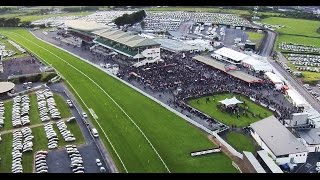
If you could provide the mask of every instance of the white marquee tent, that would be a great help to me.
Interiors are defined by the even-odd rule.
[[[235,97],[229,99],[227,98],[225,99],[220,101],[218,101],[226,106],[235,105],[241,103],[244,103],[240,101]]]

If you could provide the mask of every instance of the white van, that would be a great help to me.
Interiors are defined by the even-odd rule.
[[[92,130],[91,130],[94,137],[99,137],[99,136],[98,132],[96,128],[92,128]]]

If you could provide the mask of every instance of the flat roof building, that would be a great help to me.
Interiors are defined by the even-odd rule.
[[[311,152],[320,152],[320,128],[312,128],[310,129],[297,129],[296,131],[298,135],[302,138],[301,140],[307,147],[310,153]]]
[[[233,64],[241,64],[242,60],[246,59],[249,55],[239,52],[229,48],[223,47],[219,49],[215,51],[214,50],[214,54],[220,55],[222,58],[220,60],[226,61]]]
[[[192,58],[198,61],[208,65],[212,67],[220,70],[223,71],[228,74],[246,82],[251,83],[262,82],[262,79],[256,77],[241,71],[226,71],[225,64],[208,57],[202,56],[196,56]]]
[[[266,150],[279,165],[290,163],[294,164],[301,163],[305,163],[308,155],[308,150],[305,145],[298,140],[288,129],[273,116],[269,117],[254,123],[250,125],[251,129],[251,134],[253,137],[261,147],[262,149]]]

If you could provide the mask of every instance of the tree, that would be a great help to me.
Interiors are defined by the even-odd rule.
[[[141,23],[140,24],[142,29],[146,28],[145,27],[145,21],[141,21]],[[320,28],[318,29],[319,31],[320,29]]]

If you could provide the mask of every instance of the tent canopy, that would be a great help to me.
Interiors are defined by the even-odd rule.
[[[145,58],[145,56],[143,56],[143,55],[139,53],[139,54],[136,55],[132,58],[134,59],[138,59]]]
[[[218,101],[226,106],[235,105],[241,103],[244,103],[240,101],[235,97],[229,99],[227,98],[225,99],[220,101]]]

